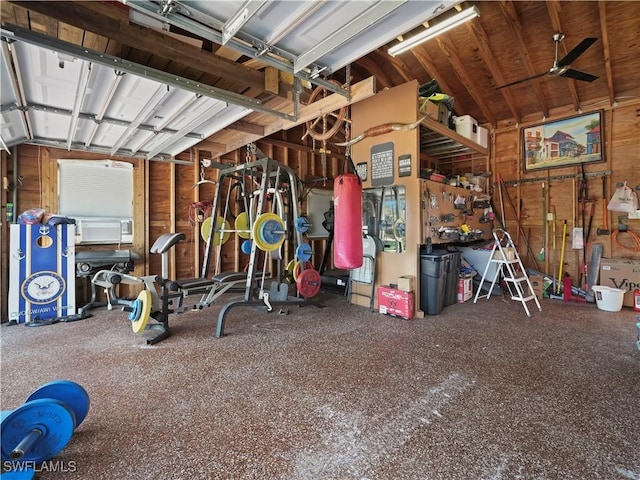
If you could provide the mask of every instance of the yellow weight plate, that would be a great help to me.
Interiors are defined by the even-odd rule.
[[[234,224],[234,226],[237,231],[239,237],[246,239],[249,239],[251,236],[251,231],[249,223],[249,218],[247,212],[242,212],[237,215]]]
[[[264,213],[258,216],[252,227],[252,237],[258,248],[264,251],[270,251],[277,250],[283,243],[285,239],[284,228],[284,222],[276,213]]]
[[[229,239],[230,235],[230,227],[228,222],[218,215],[216,225],[216,230],[214,233],[212,240],[214,245],[222,245]],[[212,227],[212,217],[207,217],[209,218],[205,219],[201,226],[201,236],[204,241],[207,241],[210,231]],[[221,240],[219,230],[224,230]]]
[[[289,261],[286,267],[284,275],[286,280],[291,284],[295,283],[294,272],[295,265],[296,263],[296,259]]]
[[[140,292],[137,298],[141,305],[140,316],[136,321],[132,321],[132,329],[134,333],[140,333],[145,330],[147,324],[150,317],[152,302],[152,297],[150,291],[144,290]]]

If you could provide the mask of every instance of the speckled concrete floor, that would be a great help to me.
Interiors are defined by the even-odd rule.
[[[142,336],[133,335],[124,312],[95,310],[91,319],[36,328],[2,325],[2,409],[17,407],[39,384],[65,378],[80,382],[91,395],[91,410],[66,449],[55,458],[68,472],[39,471],[38,479],[394,479],[640,479],[640,353],[636,347],[635,312],[627,308],[618,313],[600,312],[595,305],[566,304],[553,300],[543,300],[543,310],[527,318],[520,304],[497,298],[447,307],[440,315],[409,321],[386,317],[347,303],[340,295],[322,294],[318,300],[327,308],[293,307],[287,315],[269,314],[247,307],[230,311],[224,339],[212,338],[219,306],[170,318],[175,335],[154,347],[147,347]]]

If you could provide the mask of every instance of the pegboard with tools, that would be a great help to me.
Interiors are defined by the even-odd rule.
[[[495,216],[491,204],[491,196],[481,191],[477,191],[429,180],[421,180],[422,243],[441,244],[459,242],[469,242],[487,239],[491,236],[492,227]]]

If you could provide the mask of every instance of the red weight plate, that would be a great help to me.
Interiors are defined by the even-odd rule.
[[[299,273],[296,283],[298,291],[304,298],[311,298],[315,296],[319,293],[321,285],[321,278],[319,272],[311,268],[307,268]]]

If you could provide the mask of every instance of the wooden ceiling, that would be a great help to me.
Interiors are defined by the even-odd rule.
[[[436,78],[442,91],[455,97],[455,114],[473,116],[481,123],[498,127],[537,121],[560,114],[591,110],[637,101],[640,97],[640,2],[630,1],[484,1],[460,4],[460,8],[475,4],[480,13],[479,17],[396,57],[388,56],[386,45],[351,64],[351,84],[363,99],[373,87],[373,76],[378,90],[416,79],[421,84]],[[68,42],[243,95],[259,99],[271,108],[283,111],[292,110],[292,88],[285,77],[275,75],[260,62],[173,27],[171,32],[160,32],[130,22],[129,7],[120,2],[68,2],[2,1],[1,6],[2,22],[19,26]],[[295,124],[264,113],[254,113],[203,141],[198,147],[219,156]],[[558,31],[565,35],[558,52],[560,59],[587,36],[598,40],[570,66],[600,77],[591,83],[560,77],[543,77],[501,89],[495,87],[550,70],[554,60],[553,34]],[[313,106],[302,111],[301,120],[316,117],[319,109]],[[344,83],[345,69],[332,74],[334,79]],[[302,100],[311,93],[307,89]]]

